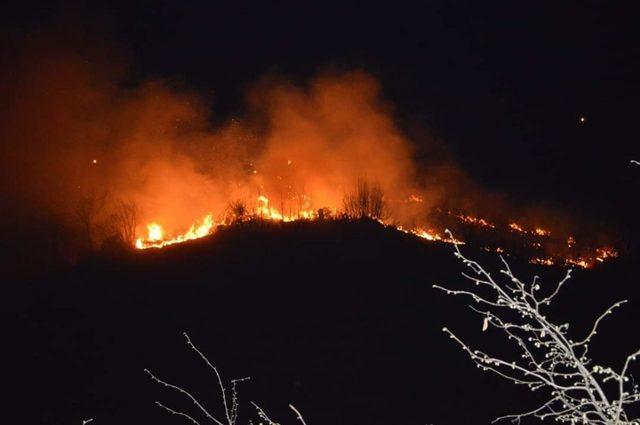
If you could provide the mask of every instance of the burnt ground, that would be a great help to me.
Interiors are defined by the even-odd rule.
[[[483,424],[500,415],[535,406],[531,393],[478,370],[460,349],[440,331],[445,324],[479,347],[499,351],[503,340],[494,332],[481,333],[482,320],[465,306],[464,300],[449,297],[431,288],[431,284],[465,285],[459,276],[464,267],[453,257],[451,245],[427,242],[369,222],[325,222],[278,224],[253,223],[221,230],[211,237],[162,250],[94,256],[74,266],[28,282],[9,281],[3,287],[2,301],[4,389],[2,416],[12,419],[11,423],[80,424],[82,419],[94,418],[94,424],[169,424],[188,423],[153,406],[154,400],[197,414],[189,400],[151,382],[142,369],[146,367],[170,382],[192,389],[220,416],[222,411],[213,375],[185,343],[182,332],[187,331],[196,345],[220,368],[225,378],[252,376],[252,380],[240,387],[240,424],[256,418],[248,402],[254,399],[278,422],[296,423],[287,405],[293,403],[311,424]],[[591,271],[578,271],[550,314],[562,321],[572,318],[572,329],[579,332],[612,301],[627,297],[632,302],[604,326],[592,350],[593,355],[618,366],[624,353],[640,343],[640,295],[634,277],[635,264],[624,257]],[[564,274],[561,269],[535,267],[511,258],[511,264],[524,279],[541,272],[544,287]],[[465,252],[497,270],[497,257],[465,246]]]

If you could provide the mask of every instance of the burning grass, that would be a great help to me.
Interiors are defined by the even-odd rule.
[[[231,117],[211,120],[210,99],[159,80],[132,83],[103,63],[76,56],[75,49],[58,46],[60,53],[45,41],[42,46],[34,43],[32,52],[12,58],[24,72],[10,74],[8,84],[23,88],[16,91],[18,103],[6,105],[12,117],[1,124],[11,146],[2,165],[7,177],[6,194],[12,199],[28,199],[30,207],[49,214],[70,229],[65,245],[78,246],[73,256],[101,248],[106,242],[140,248],[160,248],[207,236],[220,227],[250,220],[294,221],[301,220],[324,220],[337,217],[370,218],[428,241],[475,244],[520,255],[550,263],[588,267],[617,256],[616,251],[599,243],[605,230],[588,229],[590,240],[573,230],[578,219],[545,211],[535,215],[491,194],[444,156],[422,161],[433,146],[430,137],[411,141],[395,116],[396,109],[383,98],[380,83],[365,71],[322,72],[302,84],[279,77],[262,78],[249,87],[245,95],[245,109]],[[456,234],[455,241],[444,235],[448,227]],[[107,200],[107,192],[122,201]],[[28,164],[28,173],[17,165]]]
[[[379,222],[383,226],[429,241],[460,245],[467,243],[463,239],[447,235],[445,228],[419,226],[408,228],[380,216],[385,207],[384,199],[380,190],[373,190],[362,182],[354,193],[345,195],[345,210],[330,210],[326,208],[315,210],[311,207],[310,199],[300,204],[301,208],[293,213],[285,214],[271,204],[269,198],[260,194],[252,204],[253,208],[248,208],[244,201],[236,201],[230,205],[220,219],[215,220],[213,214],[209,213],[201,219],[194,222],[186,231],[179,233],[168,231],[160,224],[153,222],[146,225],[146,234],[137,238],[134,245],[138,249],[160,248],[204,237],[214,233],[217,229],[248,221],[289,222],[340,219],[352,220],[369,219]],[[540,254],[539,251],[551,250],[553,239],[550,231],[541,227],[528,228],[513,221],[501,226],[482,218],[448,211],[443,217],[453,218],[457,221],[449,221],[447,227],[457,229],[456,234],[469,234],[471,230],[479,228],[484,231],[485,241],[497,243],[501,234],[515,233],[516,238],[506,242],[510,249],[502,246],[485,246],[483,250],[508,255],[512,252],[530,256],[529,262],[535,265],[577,267],[587,269],[618,256],[617,251],[610,247],[602,247],[591,249],[582,247],[582,254],[577,253],[578,244],[572,235],[562,239],[567,241],[566,248],[555,255]],[[478,241],[471,231],[471,238]],[[486,230],[490,235],[487,239]]]

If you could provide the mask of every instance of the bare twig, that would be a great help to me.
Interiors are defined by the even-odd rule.
[[[303,425],[307,425],[304,419],[299,411],[291,404],[289,404],[290,409],[293,410],[296,415],[296,417]]]
[[[502,256],[503,269],[499,271],[507,282],[499,282],[477,262],[469,259],[463,255],[458,245],[454,245],[454,255],[473,271],[462,276],[474,284],[470,289],[454,290],[437,285],[433,287],[452,295],[469,296],[480,308],[469,306],[484,317],[483,331],[490,327],[496,328],[505,334],[509,340],[514,341],[520,353],[519,361],[504,360],[501,356],[487,354],[471,348],[447,328],[443,328],[444,332],[459,345],[482,370],[493,372],[516,384],[527,386],[533,391],[543,388],[549,390],[549,399],[539,407],[527,412],[503,416],[495,420],[508,419],[517,422],[528,416],[576,424],[619,425],[640,425],[640,419],[631,419],[626,409],[629,405],[640,401],[640,391],[628,373],[631,362],[640,357],[640,349],[627,357],[623,368],[619,374],[611,368],[592,364],[592,360],[587,356],[589,343],[597,333],[600,322],[617,308],[624,304],[626,300],[615,303],[596,319],[586,337],[576,342],[568,336],[568,324],[556,325],[546,317],[543,308],[549,305],[571,275],[570,269],[547,297],[538,293],[541,289],[536,276],[531,283],[526,283],[517,278]],[[616,392],[606,382],[616,382]],[[481,294],[476,286],[487,290]]]
[[[225,412],[225,422],[216,418],[188,391],[176,385],[167,382],[157,377],[147,369],[143,369],[151,378],[155,382],[164,386],[172,389],[188,397],[205,417],[216,425],[235,425],[238,418],[239,403],[238,390],[238,384],[251,378],[244,378],[231,380],[231,399],[229,403],[223,380],[218,370],[208,359],[192,342],[189,336],[185,333],[183,333],[189,347],[198,354],[198,355],[213,372],[216,378],[220,391],[223,405]],[[201,425],[194,417],[187,413],[176,410],[156,401],[155,404],[159,407],[173,415],[183,417],[195,425]],[[269,418],[264,411],[256,403],[250,402],[255,408],[260,419],[267,422],[267,425],[280,425]],[[298,420],[304,425],[306,424],[301,414],[293,405],[288,405],[295,413]]]

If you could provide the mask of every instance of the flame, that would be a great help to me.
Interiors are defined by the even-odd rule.
[[[163,231],[162,226],[156,223],[150,223],[147,227],[148,232],[146,238],[141,237],[136,239],[135,247],[139,249],[156,248],[161,248],[170,245],[201,238],[207,236],[213,232],[214,228],[214,222],[211,214],[207,214],[199,223],[195,223],[184,233],[168,239],[164,239],[165,232]]]
[[[555,262],[553,258],[543,258],[535,257],[528,261],[532,264],[537,264],[542,265],[551,266],[555,264]]]
[[[447,236],[443,236],[431,229],[427,230],[419,228],[409,231],[410,233],[421,238],[431,241],[437,241],[459,245],[464,245],[465,243],[458,239]]]
[[[523,227],[518,224],[514,222],[510,223],[509,224],[509,228],[510,228],[515,231],[522,233],[526,233],[526,232]]]
[[[161,226],[159,224],[155,223],[151,223],[147,226],[148,232],[148,239],[151,241],[161,241],[163,238],[163,230]]]
[[[204,237],[213,233],[217,227],[229,226],[231,222],[223,222],[215,224],[210,213],[202,219],[200,224],[194,222],[187,232],[168,239],[164,239],[165,233],[161,225],[154,222],[147,224],[147,236],[136,238],[135,247],[139,249],[158,248]],[[318,218],[318,213],[312,209],[308,197],[303,202],[303,208],[294,215],[286,215],[270,205],[269,197],[261,195],[256,198],[258,204],[254,211],[254,218],[266,220],[289,222],[301,220],[314,220]],[[426,240],[461,245],[466,244],[462,240],[445,235],[432,229],[417,228],[408,230],[399,225],[389,225],[380,219],[376,220],[386,227],[392,227],[401,232],[413,235]],[[338,211],[331,211],[335,214]],[[502,252],[500,248],[497,252]]]
[[[551,234],[552,233],[548,230],[538,227],[534,229],[534,233],[539,236],[550,236]]]
[[[426,240],[431,241],[436,241],[454,244],[459,245],[463,245],[466,243],[461,240],[447,236],[443,236],[439,233],[433,229],[429,229],[417,228],[409,230],[405,229],[402,226],[398,225],[393,227],[397,230],[404,233],[413,235]],[[386,226],[383,222],[379,221],[384,225]]]
[[[212,213],[208,213],[205,217],[198,222],[194,223],[187,231],[171,238],[165,239],[165,232],[160,224],[154,222],[147,224],[147,236],[136,238],[135,245],[136,249],[160,248],[171,245],[205,237],[213,233],[217,227],[226,226],[230,225],[230,222],[214,222]],[[302,201],[303,209],[297,211],[295,215],[286,215],[270,205],[269,197],[261,195],[256,198],[258,204],[254,210],[253,217],[266,220],[290,222],[298,220],[312,220],[318,217],[316,212],[310,206],[308,199]]]
[[[146,226],[147,232],[146,236],[137,238],[134,245],[137,249],[160,248],[167,246],[205,237],[211,234],[219,227],[231,225],[230,221],[215,223],[211,212],[204,217],[191,225],[187,232],[170,237],[161,225],[156,222],[151,222]],[[318,214],[311,206],[310,196],[303,195],[298,198],[300,209],[294,214],[286,214],[271,205],[269,197],[260,194],[256,199],[257,203],[252,214],[248,219],[257,219],[274,221],[291,222],[301,220],[314,220],[319,218]],[[568,266],[575,266],[586,269],[591,268],[598,263],[602,263],[609,259],[618,257],[617,251],[610,247],[602,247],[596,249],[593,255],[589,256],[568,257],[561,259],[550,257],[533,257],[528,261],[532,264],[550,266],[561,264]],[[383,226],[393,228],[398,231],[426,240],[459,245],[466,244],[460,239],[451,237],[445,232],[440,232],[432,228],[418,227],[407,229],[400,225],[386,223],[382,220],[377,219]],[[508,228],[523,235],[550,237],[551,231],[538,226],[532,230],[527,230],[521,225],[515,222],[509,222]],[[469,215],[456,214],[446,213],[458,218],[461,222],[484,227],[495,230],[497,226],[487,220]],[[507,252],[504,247],[482,247],[486,251],[502,254]],[[566,241],[569,248],[575,247],[576,242],[573,236],[568,236]],[[535,241],[530,244],[534,249],[542,249],[544,245],[540,241]],[[336,215],[337,210],[331,210],[330,213]]]
[[[271,206],[268,198],[261,194],[257,199],[259,205],[256,207],[255,212],[256,216],[263,219],[288,222],[294,221],[302,219],[311,220],[317,217],[316,211],[311,208],[309,197],[302,197],[302,208],[293,215],[286,215],[277,209]]]
[[[599,262],[604,262],[606,259],[611,258],[616,258],[618,257],[618,253],[612,248],[608,247],[604,247],[602,248],[597,248],[596,250],[597,256],[596,254],[595,260]]]
[[[565,264],[569,266],[573,265],[576,266],[586,269],[590,268],[594,265],[593,264],[585,259],[581,258],[574,259],[570,258],[569,258],[565,260]]]
[[[597,263],[602,263],[610,258],[618,258],[618,253],[613,248],[607,247],[595,249],[596,254],[593,256],[581,256],[574,258],[571,257],[564,259],[564,266],[576,266],[585,269],[590,269]],[[557,263],[557,260],[553,258],[543,258],[535,257],[530,260],[530,263],[534,264],[538,264],[551,266]]]
[[[496,226],[492,223],[488,221],[483,218],[475,217],[470,215],[456,214],[449,213],[463,222],[481,226],[493,229],[495,229]]]

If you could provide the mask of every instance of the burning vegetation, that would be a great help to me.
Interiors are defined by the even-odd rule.
[[[148,223],[146,235],[137,238],[134,245],[138,249],[159,248],[204,237],[214,233],[218,228],[252,220],[291,222],[300,220],[355,219],[373,219],[385,226],[427,240],[459,245],[465,244],[464,240],[452,237],[445,230],[436,230],[432,228],[417,227],[408,229],[399,224],[383,220],[381,215],[384,210],[384,200],[380,195],[378,203],[370,205],[362,191],[368,185],[359,185],[357,192],[345,196],[345,206],[343,210],[331,210],[324,208],[317,210],[305,209],[294,215],[286,215],[269,205],[269,199],[261,195],[257,199],[255,210],[249,210],[243,202],[236,202],[231,209],[231,214],[218,221],[213,220],[212,214],[208,214],[202,219],[192,224],[186,232],[179,234],[167,233],[159,223]],[[529,231],[514,223],[509,223],[504,230],[518,226],[518,235],[529,235],[534,238],[533,242],[524,238],[507,242],[514,250],[535,255],[528,261],[532,264],[549,266],[558,265],[570,267],[590,268],[597,264],[618,256],[617,251],[609,247],[601,247],[582,255],[567,253],[554,256],[536,256],[536,252],[549,248],[540,238],[550,236],[550,231],[540,228]],[[466,215],[454,214],[448,212],[448,216],[457,218],[459,222],[450,227],[468,231],[468,225],[480,226],[494,232],[493,238],[485,236],[484,242],[500,240],[499,229],[484,219]],[[501,254],[509,252],[500,246],[490,247],[484,246],[484,250]],[[568,240],[573,242],[567,247],[572,248],[576,243],[573,237],[569,235]]]
[[[7,97],[13,113],[2,115],[2,132],[13,144],[1,157],[10,159],[3,167],[3,193],[14,199],[28,198],[31,206],[48,213],[75,230],[75,238],[91,249],[109,244],[133,246],[139,249],[160,248],[211,235],[217,228],[253,220],[283,221],[368,218],[429,241],[476,244],[489,250],[527,256],[532,263],[589,267],[617,256],[615,249],[600,246],[566,228],[557,229],[543,220],[513,221],[521,215],[505,216],[504,211],[515,211],[508,205],[491,205],[500,214],[479,214],[477,208],[488,193],[472,184],[457,167],[447,164],[424,165],[416,160],[428,142],[409,140],[396,123],[391,105],[384,101],[378,81],[363,71],[320,74],[302,86],[280,78],[263,78],[246,93],[246,111],[230,119],[211,117],[209,101],[167,81],[145,81],[133,87],[118,84],[126,66],[118,67],[104,63],[104,54],[87,60],[47,39],[38,41],[13,61],[18,71],[3,76],[2,86],[12,88]],[[446,236],[444,229],[450,228],[457,239]]]

